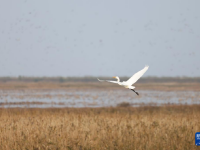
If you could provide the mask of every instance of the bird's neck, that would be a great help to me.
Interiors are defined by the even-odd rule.
[[[117,82],[120,82],[120,80],[121,79],[117,78]]]

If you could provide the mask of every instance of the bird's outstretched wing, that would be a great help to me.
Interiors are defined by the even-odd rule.
[[[125,82],[129,85],[130,85],[134,84],[144,73],[148,70],[149,66],[145,66],[143,69],[133,75],[130,79]]]
[[[119,83],[116,81],[105,80],[101,80],[97,78],[100,82],[108,82],[115,83]]]

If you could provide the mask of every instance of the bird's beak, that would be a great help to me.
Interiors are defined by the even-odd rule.
[[[116,76],[112,77],[115,78],[116,78]]]

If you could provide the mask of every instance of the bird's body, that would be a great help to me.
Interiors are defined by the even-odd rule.
[[[143,69],[136,73],[129,79],[126,81],[120,82],[120,81],[119,77],[115,76],[116,77],[112,77],[117,79],[117,81],[103,80],[101,80],[97,79],[101,82],[105,82],[103,81],[119,84],[117,85],[123,86],[128,89],[132,90],[134,92],[138,95],[139,95],[137,91],[136,93],[134,89],[136,88],[133,86],[132,85],[136,82],[137,82],[138,79],[148,70],[149,66],[145,66]]]

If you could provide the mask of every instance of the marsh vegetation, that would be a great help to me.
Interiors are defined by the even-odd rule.
[[[6,109],[0,109],[0,149],[36,149],[78,149],[129,149],[140,150],[147,149],[151,150],[160,149],[167,150],[171,149],[190,150],[199,148],[195,145],[194,136],[197,131],[200,131],[200,122],[199,118],[200,114],[200,106],[196,105],[192,106],[179,106],[157,107],[143,107],[135,108],[131,107],[105,108],[66,108],[58,109],[54,108],[44,109],[22,109],[18,108]]]
[[[31,149],[37,150],[44,149],[58,149],[62,150],[69,149],[81,150],[86,149],[128,149],[141,150],[145,149],[152,150],[158,149],[165,150],[173,150],[183,149],[187,150],[198,149],[195,145],[195,133],[200,131],[200,105],[193,105],[200,102],[200,97],[199,93],[200,87],[200,83],[138,83],[137,88],[141,93],[139,97],[132,92],[125,89],[121,90],[120,87],[114,87],[109,84],[101,84],[93,82],[75,82],[58,83],[56,82],[26,82],[22,81],[18,82],[13,81],[9,82],[0,82],[0,97],[1,101],[0,106],[0,149],[12,150]],[[50,103],[50,107],[57,105],[66,107],[65,108],[28,108],[32,105],[46,105]],[[66,108],[67,107],[76,107],[80,100],[90,103],[82,105],[86,108]],[[168,104],[167,102],[174,99],[175,96],[177,101],[176,106],[172,103]],[[5,105],[13,105],[14,108],[3,108]],[[21,105],[28,105],[28,107],[22,108],[15,108]],[[166,105],[155,106],[162,101]],[[65,105],[67,100],[71,102]],[[111,108],[108,104],[114,104]],[[97,106],[97,108],[87,108]],[[43,99],[46,101],[39,101]]]

